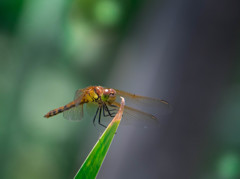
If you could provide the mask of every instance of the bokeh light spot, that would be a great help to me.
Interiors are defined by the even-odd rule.
[[[221,178],[237,178],[235,177],[239,175],[240,162],[239,157],[237,154],[233,153],[228,153],[223,156],[222,157],[219,162],[218,167],[218,173]]]
[[[120,6],[117,2],[108,0],[109,1],[101,1],[97,3],[96,3],[95,7],[94,12],[95,17],[98,23],[108,26],[109,25],[114,25],[119,22],[121,14],[121,10]]]

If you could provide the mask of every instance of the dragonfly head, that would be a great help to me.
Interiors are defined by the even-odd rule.
[[[111,103],[110,104],[114,102],[116,99],[116,91],[114,89],[108,88],[110,89],[104,89],[103,95],[101,97],[102,101],[107,102]]]

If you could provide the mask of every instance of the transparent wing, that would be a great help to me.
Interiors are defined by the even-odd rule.
[[[85,118],[87,116],[89,118],[93,119],[94,116],[97,110],[98,106],[98,104],[97,103],[89,102],[91,103],[87,103],[84,111],[85,113],[84,112]]]
[[[63,112],[63,115],[65,119],[70,120],[78,121],[84,118],[85,119],[90,119],[92,120],[97,110],[98,105],[95,103],[84,103],[86,104],[81,104],[75,107],[71,108],[70,109]]]
[[[83,99],[84,95],[83,90],[81,89],[79,90],[77,90],[75,94],[74,101],[75,102],[75,106],[69,109],[64,111],[63,113],[63,117],[68,120],[73,120],[75,121],[80,120],[84,117],[84,113],[83,106],[85,104],[80,104],[82,99]]]
[[[83,104],[76,106],[69,109],[63,112],[63,117],[68,120],[73,120],[75,121],[80,120],[84,117]]]
[[[78,89],[75,93],[74,100],[75,100],[82,96],[83,93],[85,89]]]
[[[126,104],[126,105],[131,106],[133,106],[141,110],[142,111],[146,111],[158,117],[162,115],[163,114],[167,114],[171,112],[172,110],[172,108],[168,102],[164,100],[147,97],[133,94],[123,91],[115,89],[117,93],[117,96],[121,96],[125,98]]]
[[[123,115],[123,119],[121,123],[122,123],[126,125],[142,126],[144,127],[155,126],[159,124],[159,119],[155,116],[151,114],[147,113],[143,111],[141,111],[125,105]],[[116,106],[119,108],[120,104],[121,103],[115,102],[112,104]]]

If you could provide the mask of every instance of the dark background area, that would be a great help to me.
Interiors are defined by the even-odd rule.
[[[129,126],[120,126],[97,178],[144,178],[185,179],[190,178],[209,179],[240,179],[240,91],[240,37],[240,2],[236,0],[222,1],[191,1],[187,0],[173,1],[153,1],[79,0],[30,1],[22,0],[1,0],[0,5],[0,110],[1,114],[0,127],[0,178],[72,178],[97,140],[100,134],[92,124],[91,119],[78,122],[65,121],[61,115],[47,119],[43,118],[44,114],[53,108],[61,106],[71,101],[77,89],[92,85],[107,86],[146,96],[167,100],[173,107],[173,112],[161,118],[159,127],[152,129]]]

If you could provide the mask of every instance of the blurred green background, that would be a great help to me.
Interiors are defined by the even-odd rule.
[[[38,179],[43,178],[72,178],[97,140],[100,135],[99,131],[92,125],[92,121],[71,122],[63,119],[62,115],[47,119],[43,117],[48,111],[71,101],[77,89],[92,85],[108,86],[147,96],[167,99],[174,107],[174,112],[163,121],[160,130],[147,130],[131,127],[120,127],[98,177],[99,178],[198,178],[235,179],[240,178],[240,74],[239,51],[240,17],[238,1],[233,0],[223,3],[203,1],[161,1],[113,0],[56,0],[50,1],[0,0],[0,114],[0,178]]]
[[[76,0],[70,1],[62,0],[46,1],[7,0],[0,2],[0,74],[1,90],[0,95],[1,107],[0,136],[1,140],[0,157],[1,164],[0,171],[0,178],[73,178],[83,160],[99,137],[99,131],[92,126],[92,122],[87,123],[73,123],[63,120],[62,115],[52,119],[46,119],[42,116],[52,109],[71,101],[76,90],[91,85],[106,85],[114,60],[114,54],[129,21],[132,17],[140,1],[116,1],[108,0],[100,1]]]

